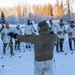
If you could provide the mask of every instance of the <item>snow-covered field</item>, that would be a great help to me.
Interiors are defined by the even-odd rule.
[[[10,49],[7,48],[6,53],[7,51],[6,55],[4,55],[2,54],[3,48],[3,44],[0,38],[0,74],[1,75],[34,75],[34,50],[33,46],[31,51],[25,49],[25,44],[26,43],[22,42],[21,45],[20,49],[21,47],[21,52],[18,51],[20,50],[14,50],[15,55],[12,57],[10,57]],[[54,71],[54,75],[75,75],[75,50],[74,50],[72,55],[68,45],[68,41],[67,34],[65,35],[66,37],[65,36],[64,47],[64,52],[61,52],[57,53],[55,49],[57,48],[55,46],[54,49],[54,58],[53,59],[55,60],[54,65],[54,69],[53,67]],[[23,30],[25,29],[23,27],[26,25],[22,25],[22,31]],[[37,25],[35,25],[34,26],[37,30]],[[11,27],[15,27],[15,25],[11,25]],[[4,58],[1,59],[2,56]],[[25,52],[22,51],[26,50],[25,51]],[[64,54],[67,53],[67,55]]]

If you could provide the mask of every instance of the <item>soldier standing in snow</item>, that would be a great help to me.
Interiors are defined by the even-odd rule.
[[[9,24],[7,23],[6,22],[6,26],[1,32],[2,37],[3,35],[3,52],[5,56],[6,52],[6,48],[9,43],[10,50],[10,54],[13,55],[13,49],[11,41],[11,37],[7,35],[8,33],[12,31],[12,30],[13,29],[9,28]]]
[[[75,28],[74,21],[71,21],[71,23],[67,30],[69,41],[69,45],[71,51],[72,49],[72,39],[74,42],[74,49],[75,47]]]
[[[8,34],[8,35],[13,37],[17,39],[22,42],[29,42],[30,44],[30,42],[34,44],[35,52],[34,51],[35,55],[34,53],[35,58],[34,65],[34,75],[53,75],[53,61],[52,60],[53,56],[53,52],[55,41],[57,41],[58,38],[57,35],[53,34],[50,33],[49,30],[48,24],[45,22],[40,22],[38,25],[38,29],[39,35],[29,35],[31,36],[27,35],[19,35],[12,33],[12,32]]]
[[[50,24],[49,28],[51,32],[52,30],[55,34],[56,32],[56,26],[57,25],[53,24],[52,20],[49,20],[49,26]]]
[[[17,27],[13,29],[14,33],[16,33],[20,35],[22,35],[22,31],[19,24],[16,26]],[[16,39],[15,40],[15,50],[18,50],[16,49],[20,50],[20,41]],[[18,45],[18,49],[17,47]]]
[[[58,36],[60,39],[60,43],[57,42],[56,49],[57,52],[59,52],[58,47],[59,43],[60,45],[60,51],[63,52],[63,46],[64,38],[66,33],[66,29],[63,23],[63,20],[61,18],[60,21],[59,25],[56,29],[56,32]]]
[[[31,20],[27,20],[27,25],[25,27],[24,31],[24,35],[31,35],[35,33],[35,29],[32,22],[29,21]],[[26,43],[26,48],[30,50],[31,48],[31,43]]]

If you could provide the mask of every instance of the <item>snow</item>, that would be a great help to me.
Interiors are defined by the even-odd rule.
[[[14,50],[15,55],[11,57],[10,56],[10,51],[9,47],[6,51],[6,55],[4,55],[2,54],[3,48],[2,49],[3,45],[3,44],[0,38],[0,74],[1,75],[34,75],[34,50],[33,46],[31,51],[30,51],[26,49],[25,48],[25,44],[26,43],[22,42],[21,45],[20,49],[21,47],[21,52],[18,51],[20,50]],[[54,71],[54,75],[56,75],[57,72],[57,75],[75,75],[75,50],[74,50],[72,55],[71,52],[69,48],[68,42],[68,38],[66,33],[65,37],[66,35],[64,43],[64,52],[61,52],[57,53],[56,51],[56,47],[54,47],[54,55],[53,59],[56,61],[52,63],[54,63],[53,69]],[[22,30],[24,30],[24,26],[26,25],[22,25]],[[34,25],[34,26],[37,31],[37,25]],[[16,26],[11,24],[11,25],[9,26],[14,27]],[[69,25],[66,25],[66,29],[68,26]],[[3,59],[1,59],[2,55],[3,57]],[[64,54],[67,53],[67,55]],[[24,51],[25,49],[25,53]],[[14,39],[13,40],[14,42]],[[2,67],[3,66],[5,67]]]

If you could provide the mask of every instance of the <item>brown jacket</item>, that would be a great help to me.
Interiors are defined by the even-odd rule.
[[[35,60],[38,61],[42,61],[51,60],[53,56],[53,50],[55,41],[57,41],[57,36],[55,34],[51,34],[48,32],[41,32],[40,35],[32,35],[28,36],[24,35],[17,35],[17,37],[16,37],[19,41],[24,42],[29,42],[30,44],[30,42],[34,44],[35,48],[34,46],[35,50]]]

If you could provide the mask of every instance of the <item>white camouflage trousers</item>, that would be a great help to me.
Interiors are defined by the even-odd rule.
[[[41,61],[43,62],[34,61],[34,75],[53,75],[53,61],[51,60],[47,60],[49,61]]]

